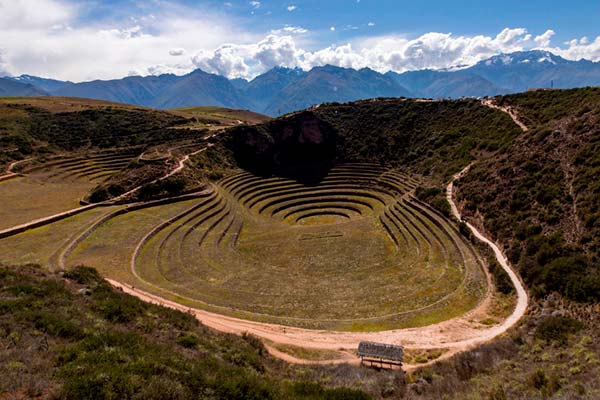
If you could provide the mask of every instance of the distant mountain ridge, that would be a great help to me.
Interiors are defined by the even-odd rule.
[[[38,96],[51,95],[90,98],[165,109],[170,108],[207,105],[245,109],[274,116],[326,102],[343,102],[376,97],[411,97],[440,98],[479,97],[521,92],[531,88],[569,88],[600,85],[600,63],[586,60],[570,61],[547,51],[533,50],[494,56],[469,67],[440,70],[424,70],[382,74],[367,68],[358,70],[327,65],[306,71],[296,68],[275,67],[250,81],[243,79],[231,79],[197,70],[182,76],[167,74],[156,76],[135,76],[112,80],[97,80],[89,82],[76,83],[24,75],[17,77],[0,78],[0,96]]]
[[[40,88],[29,83],[22,83],[18,81],[8,78],[0,78],[0,97],[6,96],[15,97],[49,96],[49,93]]]

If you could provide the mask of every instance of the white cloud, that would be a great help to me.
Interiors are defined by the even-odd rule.
[[[17,28],[22,29],[31,29],[51,27],[56,27],[68,21],[76,13],[76,7],[60,1],[52,0],[38,0],[34,1],[24,0],[0,0],[0,26],[3,29]]]
[[[481,35],[471,36],[457,36],[450,33],[430,32],[413,39],[403,36],[393,35],[362,38],[346,44],[334,45],[308,52],[297,44],[298,36],[292,33],[305,33],[305,29],[289,27],[274,31],[255,44],[233,45],[223,46],[212,52],[203,52],[194,58],[194,64],[198,67],[230,77],[240,77],[250,78],[277,65],[307,69],[327,64],[350,68],[361,68],[368,67],[381,72],[392,70],[399,72],[428,68],[437,69],[463,65],[471,65],[497,54],[526,50],[548,43],[553,33],[550,30],[534,38],[524,28],[504,29],[494,37]],[[582,58],[600,59],[600,37],[595,41],[590,43],[586,38],[570,42],[567,49],[556,48],[551,50],[567,58],[573,59]]]
[[[579,39],[573,39],[567,43],[568,47],[566,48],[548,48],[546,49],[565,58],[573,60],[585,59],[593,61],[600,61],[600,35],[590,42],[586,36]]]
[[[5,63],[2,49],[0,49],[0,77],[8,76],[12,75],[11,74],[9,70],[9,66]]]
[[[221,46],[213,51],[201,51],[191,59],[195,66],[208,72],[220,74],[232,78],[242,77],[248,78],[263,72],[276,66],[296,67],[304,50],[297,49],[293,37],[289,35],[280,35],[272,33],[256,44],[240,45],[228,44]]]
[[[185,49],[179,48],[177,49],[173,49],[169,50],[169,54],[172,56],[180,56],[185,54],[186,53]]]
[[[261,2],[259,1],[250,1],[249,3],[252,8],[257,9],[261,7]]]
[[[374,22],[368,22],[367,26],[368,25],[370,27],[372,27],[376,25]]]
[[[295,5],[289,5],[288,7],[287,5],[287,10],[291,12],[297,9],[297,6]]]
[[[536,36],[534,40],[537,45],[541,48],[546,48],[550,46],[551,38],[555,35],[555,31],[549,28],[546,32],[541,35]]]
[[[369,67],[381,72],[470,65],[496,54],[536,48],[544,48],[568,59],[586,59],[600,61],[600,36],[594,39],[584,37],[572,40],[560,46],[551,47],[554,31],[550,29],[536,36],[529,34],[525,28],[506,28],[494,36],[480,35],[468,36],[449,33],[430,32],[417,37],[399,35],[367,36],[336,44],[323,43],[326,28],[315,32],[296,26],[287,26],[260,34],[252,33],[240,28],[240,21],[199,7],[189,8],[165,0],[143,3],[152,5],[123,21],[118,20],[90,23],[80,27],[77,22],[83,6],[64,0],[0,0],[0,75],[25,73],[74,81],[118,78],[132,74],[186,73],[197,68],[231,77],[251,78],[275,66],[299,67],[305,69],[325,64],[356,68]],[[254,8],[262,7],[260,2],[248,2]],[[336,31],[336,26],[331,26],[329,30]]]
[[[4,49],[3,58],[6,65],[3,69],[14,74],[29,74],[78,81],[96,79],[110,79],[126,76],[132,71],[144,75],[158,71],[175,71],[183,73],[193,70],[194,66],[190,58],[173,66],[169,61],[173,50],[186,49],[194,55],[201,49],[215,49],[225,41],[238,40],[244,42],[259,41],[260,37],[242,30],[237,20],[199,7],[188,8],[169,2],[153,2],[150,9],[135,12],[144,13],[123,21],[118,20],[90,23],[83,26],[76,25],[80,10],[69,3],[64,3],[53,0],[41,0],[31,1],[0,0],[0,47]],[[39,8],[39,12],[32,9]]]

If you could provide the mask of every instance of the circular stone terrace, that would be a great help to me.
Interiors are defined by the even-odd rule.
[[[489,286],[477,251],[457,231],[453,223],[413,196],[418,180],[403,173],[374,164],[346,164],[335,167],[318,184],[308,185],[280,177],[265,178],[242,172],[226,177],[202,197],[179,206],[177,211],[147,226],[145,234],[137,238],[135,249],[128,257],[130,282],[154,293],[190,306],[250,320],[310,328],[355,331],[372,331],[428,325],[462,315],[476,307],[486,295]],[[81,241],[73,251],[74,260],[102,269],[109,261],[94,256],[94,251],[127,234],[127,226],[133,230],[140,226],[134,222],[148,214],[149,210],[136,210],[105,221],[88,237]]]

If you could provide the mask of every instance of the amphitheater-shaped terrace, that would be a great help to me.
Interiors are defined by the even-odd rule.
[[[67,258],[68,265],[84,264],[96,267],[107,276],[115,276],[135,286],[191,306],[247,319],[310,328],[365,331],[421,326],[462,315],[477,306],[488,290],[485,275],[478,253],[458,232],[451,222],[412,195],[420,179],[378,164],[357,163],[337,165],[318,183],[307,184],[283,177],[263,177],[244,171],[229,176],[214,184],[199,198],[179,203],[117,214],[103,220],[71,250]],[[112,243],[120,243],[117,251],[109,251]]]

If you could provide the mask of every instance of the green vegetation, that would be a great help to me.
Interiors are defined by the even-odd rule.
[[[551,316],[543,319],[536,328],[535,336],[536,338],[548,341],[554,341],[563,345],[567,342],[569,334],[575,334],[583,328],[583,324],[577,320],[568,317],[558,316]]]
[[[435,187],[425,187],[419,186],[415,192],[415,196],[420,200],[429,204],[445,216],[445,217],[450,218],[451,216],[451,211],[450,206],[447,200],[445,195],[445,191],[441,188]]]
[[[82,149],[110,148],[152,144],[195,137],[197,133],[192,131],[169,128],[184,124],[188,121],[188,117],[171,113],[113,103],[90,100],[61,98],[9,98],[0,100],[0,165],[31,156],[42,156],[63,151],[72,151]]]
[[[452,175],[474,160],[473,168],[458,184],[458,199],[468,220],[480,224],[500,243],[534,295],[530,312],[520,326],[496,341],[407,376],[347,366],[291,367],[269,358],[258,339],[217,334],[197,324],[190,316],[150,306],[108,288],[93,269],[78,267],[59,277],[33,267],[0,268],[0,397],[125,398],[184,398],[201,395],[207,398],[362,398],[363,394],[338,387],[359,387],[375,397],[420,399],[599,398],[600,350],[597,302],[600,298],[600,137],[600,88],[567,91],[543,91],[500,97],[497,103],[515,109],[531,130],[523,134],[507,115],[472,100],[429,102],[384,99],[346,104],[330,104],[251,127],[237,126],[227,134],[211,139],[187,126],[191,114],[157,112],[134,107],[79,100],[0,99],[0,164],[32,155],[39,161],[20,166],[25,176],[0,183],[1,221],[7,227],[70,208],[93,187],[91,200],[107,199],[145,182],[137,200],[180,194],[215,180],[214,191],[194,200],[139,209],[102,220],[118,207],[98,208],[0,241],[0,262],[15,264],[34,262],[56,269],[65,249],[67,265],[90,264],[102,274],[185,304],[236,316],[300,326],[365,331],[431,324],[461,314],[475,306],[485,293],[485,280],[478,263],[479,254],[468,241],[466,225],[449,223],[443,188]],[[511,311],[513,288],[503,270],[491,259],[487,260],[497,290],[491,310],[474,321],[489,326]],[[192,158],[182,173],[155,184],[147,184],[171,169],[179,157],[209,144],[215,144]],[[280,351],[310,359],[327,358],[331,353],[279,346]],[[437,350],[406,352],[412,361],[424,363],[443,355]],[[544,298],[552,291],[568,298],[555,305]],[[57,157],[55,153],[73,148],[77,153]],[[218,110],[187,110],[198,115]],[[257,174],[238,171],[241,165]]]
[[[598,340],[598,319],[593,307],[561,302],[560,307],[562,316],[543,316],[540,308],[532,312],[521,327],[512,331],[510,335],[479,347],[471,352],[462,353],[448,360],[412,373],[408,376],[409,390],[404,396],[408,399],[517,399],[521,398],[534,399],[564,398],[595,399],[600,395],[600,383],[596,378],[600,372],[600,346]],[[547,302],[539,305],[548,310],[554,310]]]
[[[231,129],[231,138],[224,144],[233,151],[240,164],[256,172],[293,173],[293,169],[303,165],[305,175],[310,165],[323,169],[340,162],[373,162],[389,164],[441,181],[447,181],[450,177],[472,161],[504,148],[521,132],[506,114],[486,107],[474,100],[430,102],[395,99],[382,99],[371,101],[362,101],[345,104],[326,104],[313,111],[302,112],[252,127],[240,127]]]
[[[47,273],[35,266],[11,267],[1,266],[0,272],[0,396],[9,398],[21,396],[31,398],[39,396],[66,399],[108,399],[112,398],[175,399],[201,398],[214,399],[369,399],[368,394],[345,388],[332,388],[288,375],[279,363],[269,358],[260,342],[254,338],[220,334],[203,327],[191,315],[147,304],[112,289],[93,269],[78,267],[61,277]]]
[[[210,106],[202,106],[198,107],[185,107],[172,110],[187,116],[192,116],[193,122],[186,125],[186,127],[200,128],[217,129],[240,125],[241,123],[250,124],[254,124],[266,121],[271,118],[261,114],[246,110],[241,110]]]
[[[600,111],[600,88],[560,91],[539,91],[501,97],[497,103],[514,108],[530,130],[494,156],[477,163],[466,177],[459,182],[459,197],[465,204],[465,212],[469,215],[482,214],[487,230],[503,243],[511,262],[519,267],[522,276],[534,295],[542,296],[554,290],[574,300],[587,302],[600,300],[600,275],[598,269],[600,254],[600,183],[597,178],[600,171],[600,139],[597,134]]]

